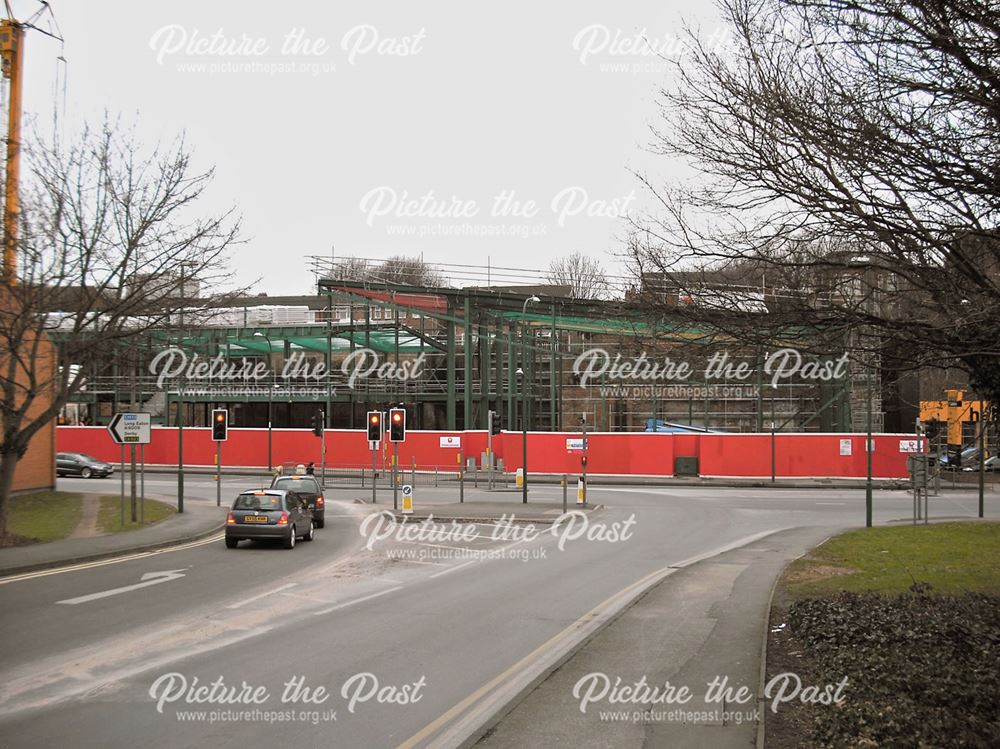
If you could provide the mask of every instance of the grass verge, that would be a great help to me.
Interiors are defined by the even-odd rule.
[[[968,591],[1000,593],[1000,523],[943,523],[930,525],[872,528],[853,531],[832,538],[789,566],[783,581],[784,592],[794,598],[821,595],[842,591],[855,592],[905,593],[916,583],[927,583],[935,593],[960,593]]]
[[[21,544],[58,540],[67,537],[77,528],[82,512],[82,499],[80,494],[76,493],[53,491],[45,491],[12,497],[8,511],[8,543]]]
[[[176,512],[175,508],[168,504],[161,501],[145,498],[144,526],[137,521],[132,523],[129,503],[126,499],[125,518],[125,525],[121,524],[120,496],[101,496],[97,523],[98,529],[103,533],[117,533],[151,525],[172,515]],[[137,506],[137,519],[139,516],[139,511]]]
[[[797,699],[765,712],[767,746],[774,749],[845,746],[988,747],[1000,733],[1000,594],[1000,523],[956,523],[857,530],[832,538],[787,568],[776,590],[768,640],[767,677],[795,673],[803,685],[825,686],[847,680],[843,703],[835,705],[809,704]]]

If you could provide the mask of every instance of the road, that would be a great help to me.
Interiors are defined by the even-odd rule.
[[[370,543],[359,531],[372,507],[352,501],[365,491],[338,490],[328,497],[327,524],[313,543],[300,543],[292,552],[269,544],[228,550],[218,538],[159,555],[0,583],[3,604],[0,619],[0,747],[218,747],[222,746],[397,747],[417,735],[414,745],[432,745],[441,732],[487,716],[490,698],[527,672],[547,651],[569,646],[600,605],[644,577],[665,567],[777,529],[802,526],[847,527],[864,523],[864,491],[617,487],[591,488],[591,501],[605,505],[590,517],[591,538],[568,539],[552,532],[521,539],[490,524],[475,526],[474,537],[404,540],[394,536]],[[912,501],[904,492],[875,493],[876,523],[908,518]],[[974,517],[976,498],[972,493],[932,498],[932,516]],[[189,502],[214,502],[214,483],[190,478],[185,489]],[[555,486],[533,488],[532,500],[558,501],[562,492]],[[172,479],[147,480],[147,493],[170,495]],[[61,479],[60,488],[94,490],[93,483]],[[999,502],[988,495],[987,515],[995,517]],[[65,603],[119,589],[104,597]]]

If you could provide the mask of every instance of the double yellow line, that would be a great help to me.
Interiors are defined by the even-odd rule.
[[[597,620],[603,612],[677,570],[676,565],[668,565],[649,574],[609,597],[557,634],[496,677],[488,682],[398,746],[398,749],[411,749],[427,739],[495,688],[531,665],[548,652],[553,652],[566,641],[578,634],[581,629]]]
[[[597,621],[603,613],[631,597],[636,597],[674,572],[698,562],[741,547],[786,529],[776,528],[744,537],[722,546],[663,567],[650,573],[609,597],[502,673],[488,682],[398,746],[398,749],[412,749],[432,736],[505,681],[514,678],[548,652],[554,652],[568,640],[590,624],[591,636],[598,630]],[[548,665],[551,671],[574,653],[570,648]],[[615,615],[622,613],[628,607],[622,606]],[[463,735],[459,741],[469,738]]]

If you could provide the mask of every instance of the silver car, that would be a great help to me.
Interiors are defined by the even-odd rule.
[[[277,539],[283,541],[285,548],[292,549],[299,538],[305,541],[312,541],[315,533],[315,520],[307,501],[296,493],[283,490],[270,489],[243,492],[235,499],[226,521],[225,541],[227,548],[236,548],[241,539]]]

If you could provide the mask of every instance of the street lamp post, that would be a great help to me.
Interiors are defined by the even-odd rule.
[[[272,413],[273,391],[273,363],[272,358],[273,348],[271,340],[267,334],[257,330],[254,337],[262,337],[266,340],[268,348],[268,365],[272,370],[269,377],[268,400],[268,413],[267,417],[268,435],[268,472],[272,471],[273,467],[272,454]]]
[[[184,512],[184,456],[183,452],[184,428],[184,410],[185,408],[183,394],[184,388],[184,379],[182,373],[178,387],[177,416],[178,440],[178,462],[177,485],[177,505],[179,514]],[[181,344],[184,339],[180,339],[178,343]]]
[[[517,371],[518,383],[521,394],[522,446],[522,502],[527,504],[528,486],[527,430],[527,408],[525,368],[526,363],[524,338],[521,340],[521,359],[522,365]],[[522,308],[522,316],[526,315],[527,304],[540,302],[540,297],[533,295],[525,299]]]
[[[522,503],[527,503],[527,429],[526,410],[526,405],[524,383],[524,370],[519,367],[516,372],[521,398],[522,447]]]

